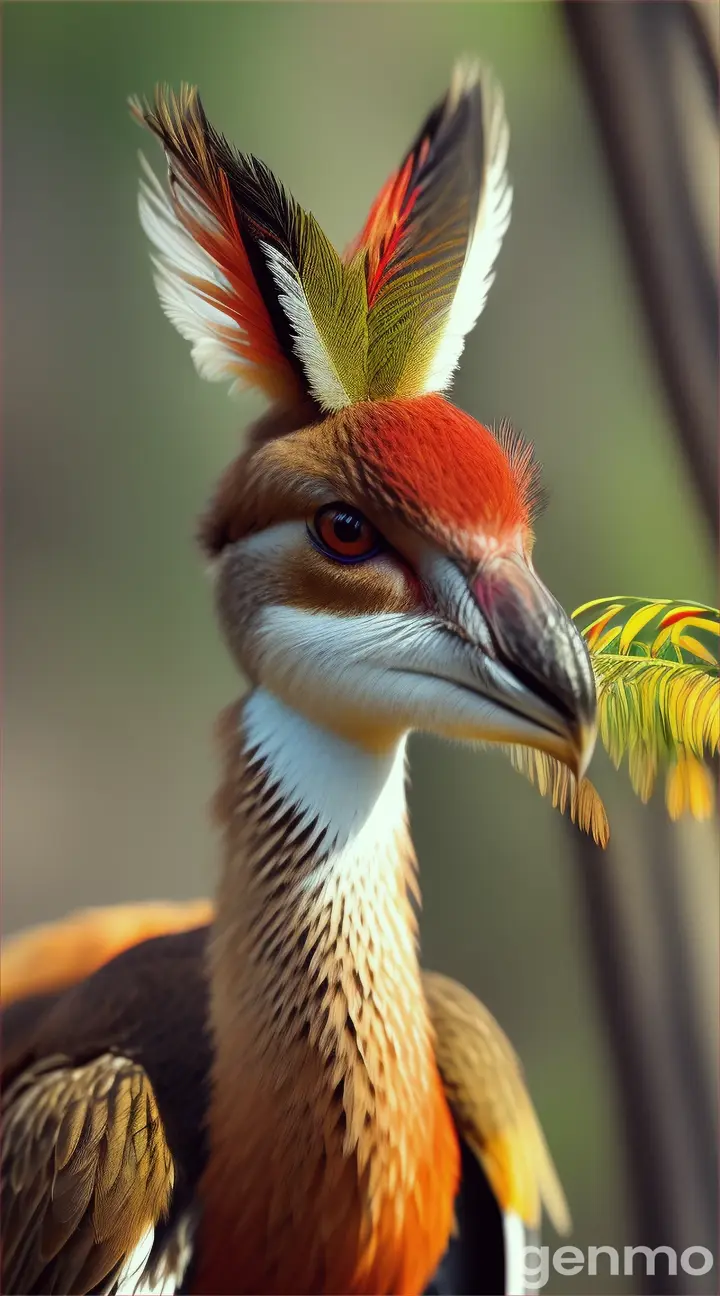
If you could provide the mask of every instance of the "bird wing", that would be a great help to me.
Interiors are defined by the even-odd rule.
[[[201,1172],[205,1151],[199,1136],[209,1060],[201,1026],[205,1014],[203,981],[205,929],[180,932],[183,912],[190,928],[205,900],[174,908],[133,906],[133,921],[114,925],[112,909],[95,911],[81,928],[86,944],[76,951],[76,966],[92,974],[98,950],[107,949],[110,932],[116,948],[124,941],[126,951],[71,991],[54,999],[17,1001],[3,1016],[16,1021],[14,1030],[4,1030],[4,1061],[26,1053],[35,1026],[34,1054],[43,1057],[67,1042],[71,1024],[77,1052],[89,1053],[88,1042],[121,1040],[146,1067],[105,1051],[89,1064],[51,1063],[43,1092],[72,1092],[68,1077],[75,1075],[92,1085],[94,1068],[109,1057],[113,1064],[144,1077],[152,1103],[155,1091],[170,1136],[166,1143],[191,1191]],[[436,1036],[436,1058],[463,1147],[463,1176],[457,1211],[461,1235],[454,1255],[449,1255],[432,1291],[458,1290],[453,1265],[472,1266],[475,1258],[485,1274],[490,1259],[487,1236],[497,1221],[499,1250],[505,1244],[504,1290],[517,1291],[518,1258],[527,1234],[539,1226],[542,1204],[559,1232],[568,1228],[568,1209],[513,1048],[487,1009],[465,988],[438,974],[424,972],[424,989]],[[187,1055],[177,1049],[178,1023],[167,990],[182,986],[182,1035],[195,1041]],[[53,948],[62,949],[61,935],[78,931],[76,915],[57,926]],[[14,1255],[20,1245],[12,1235],[17,1216],[8,1216],[6,1196],[5,1230]],[[28,1165],[32,1148],[27,1115],[16,1126],[26,1142]],[[165,1037],[159,1038],[157,994],[163,994]],[[33,1078],[33,1070],[21,1062],[14,1070],[26,1086]],[[466,1235],[474,1229],[483,1235],[475,1248]],[[5,1156],[14,1160],[6,1126]],[[22,1090],[14,1084],[6,1092],[6,1102]],[[25,934],[29,956],[36,932]],[[142,985],[142,996],[133,998],[132,984]],[[40,1235],[36,1231],[27,1244],[29,1254]],[[174,934],[162,935],[171,920]],[[192,1054],[194,1071],[185,1075]],[[58,1290],[41,1285],[33,1290]],[[38,1148],[34,1160],[43,1162]]]
[[[567,1232],[570,1225],[567,1203],[523,1077],[521,1066],[512,1046],[488,1010],[468,990],[452,980],[436,973],[424,972],[422,981],[436,1037],[436,1056],[445,1091],[462,1142],[468,1146],[482,1168],[502,1214],[505,1240],[506,1292],[520,1290],[519,1275],[526,1230],[533,1232],[539,1228],[543,1206],[558,1232]]]
[[[46,1059],[22,1073],[6,1091],[3,1100],[2,1192],[3,1208],[3,1287],[11,1293],[58,1293],[114,1290],[124,1271],[131,1267],[133,1254],[168,1211],[174,1183],[174,1167],[152,1085],[142,1066],[125,1057],[106,1053],[78,1067],[62,1056]]]
[[[205,967],[208,927],[197,927],[134,944],[81,982],[56,994],[18,1000],[2,1012],[4,1117],[2,1159],[4,1290],[15,1292],[74,1293],[132,1291],[146,1278],[156,1290],[171,1291],[189,1256],[188,1230],[194,1221],[196,1190],[207,1156],[204,1127],[211,1059]]]

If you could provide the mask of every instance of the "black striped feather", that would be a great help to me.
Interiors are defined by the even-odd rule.
[[[178,95],[160,87],[152,104],[132,101],[133,114],[162,142],[170,170],[168,194],[149,171],[141,188],[140,211],[144,228],[156,250],[156,283],[166,314],[192,345],[193,359],[204,377],[254,383],[276,401],[291,407],[309,397],[326,412],[369,398],[409,397],[446,388],[492,284],[494,264],[510,217],[512,195],[506,172],[508,133],[501,92],[489,73],[468,61],[457,64],[447,96],[430,114],[400,167],[380,193],[361,236],[345,259],[339,256],[312,215],[297,203],[264,163],[233,148],[209,122],[196,89],[184,86]]]
[[[180,331],[196,345],[196,364],[206,377],[243,377],[289,403],[307,391],[321,408],[332,411],[366,395],[367,318],[364,281],[359,268],[346,268],[313,216],[302,209],[261,160],[239,153],[209,122],[196,90],[185,86],[177,97],[165,87],[158,90],[153,105],[133,102],[133,114],[161,140],[168,161],[170,195],[163,206],[157,188],[146,184],[141,193],[141,217],[146,232],[160,253],[158,288],[166,310]]]
[[[506,172],[508,131],[500,89],[488,71],[471,61],[457,63],[447,95],[431,112],[397,172],[392,175],[375,202],[363,232],[350,251],[351,258],[364,257],[368,286],[369,318],[368,376],[370,397],[408,396],[447,388],[462,351],[466,334],[472,329],[484,305],[493,277],[493,267],[510,218],[512,195]]]

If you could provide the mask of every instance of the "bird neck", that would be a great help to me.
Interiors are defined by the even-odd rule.
[[[367,751],[311,723],[261,689],[225,714],[221,722],[226,774],[215,805],[224,835],[224,865],[211,950],[212,1017],[215,1040],[215,1067],[210,1119],[211,1152],[203,1190],[206,1236],[199,1250],[198,1291],[412,1292],[421,1290],[445,1249],[451,1225],[458,1166],[457,1142],[437,1070],[417,955],[415,920],[408,892],[414,884],[415,862],[407,827],[404,785],[405,737],[380,753]]]

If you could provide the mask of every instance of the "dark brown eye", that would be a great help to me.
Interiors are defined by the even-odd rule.
[[[310,534],[317,547],[336,560],[349,563],[362,561],[374,555],[382,544],[380,533],[356,508],[340,503],[335,503],[322,507],[315,516]]]

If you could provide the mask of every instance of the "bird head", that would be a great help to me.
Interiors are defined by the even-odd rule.
[[[362,233],[343,258],[261,162],[238,153],[210,126],[195,91],[158,92],[153,105],[135,103],[134,113],[161,139],[169,166],[168,194],[149,172],[141,193],[141,220],[156,249],[156,282],[166,313],[192,345],[196,367],[207,377],[253,382],[271,397],[274,407],[222,479],[200,525],[201,543],[213,562],[221,622],[233,655],[248,678],[309,718],[367,747],[383,748],[411,729],[463,740],[533,746],[583,773],[595,737],[595,684],[584,640],[532,567],[533,515],[539,496],[538,469],[529,446],[506,426],[494,432],[450,404],[442,395],[492,282],[494,262],[509,220],[511,195],[506,175],[507,129],[500,92],[490,75],[463,63],[399,167],[381,191]]]
[[[384,744],[401,731],[418,728],[455,738],[535,745],[576,768],[583,764],[594,730],[594,680],[584,640],[533,569],[531,517],[537,477],[527,448],[506,432],[500,438],[435,394],[398,401],[361,403],[272,440],[242,456],[225,475],[201,526],[202,543],[215,562],[220,618],[235,657],[249,678],[321,723],[365,743]]]

